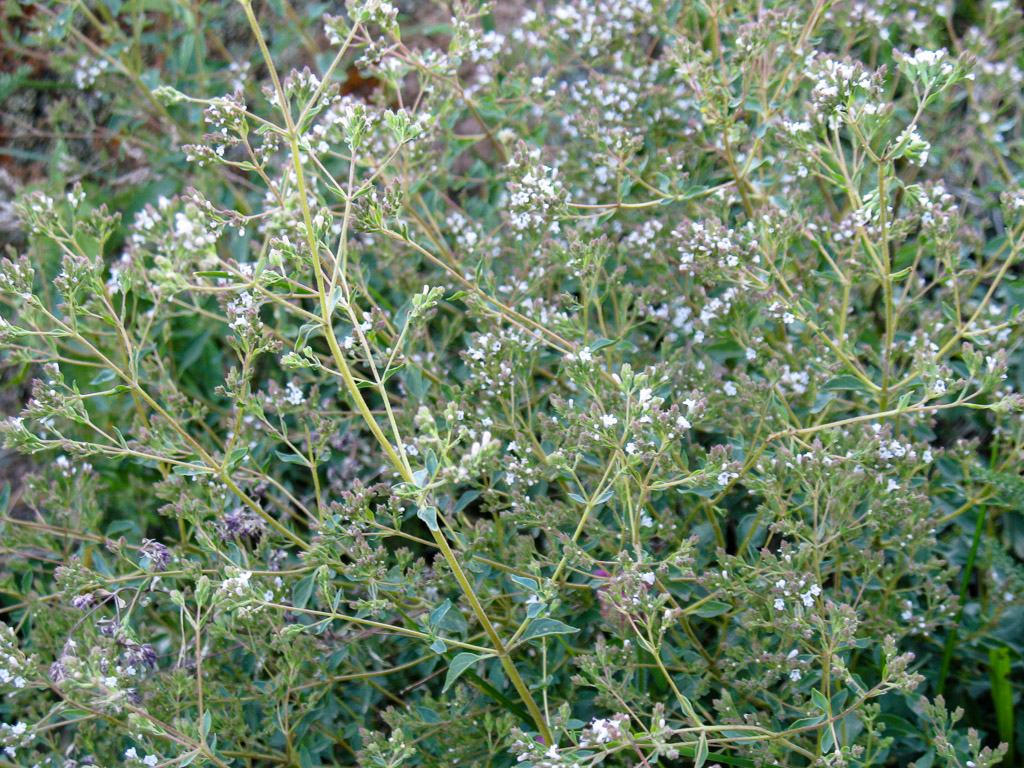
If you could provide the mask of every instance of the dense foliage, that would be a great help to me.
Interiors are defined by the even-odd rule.
[[[34,455],[38,472],[2,504],[0,735],[4,766],[511,766],[783,765],[965,767],[1021,764],[1024,577],[1024,369],[1020,358],[1024,213],[1024,26],[1010,2],[935,3],[577,0],[529,9],[459,5],[454,15],[366,0],[335,10],[316,4],[116,0],[4,5],[6,45],[27,63],[0,81],[4,98],[38,85],[37,64],[57,86],[37,127],[51,133],[50,170],[16,206],[23,232],[0,269],[2,359],[34,384],[24,411],[0,423],[3,447]]]

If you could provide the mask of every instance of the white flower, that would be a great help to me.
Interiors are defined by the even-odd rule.
[[[285,398],[287,402],[293,405],[302,405],[305,401],[305,397],[301,388],[293,381],[289,381],[286,386],[286,394]]]
[[[609,742],[612,738],[611,730],[609,729],[610,721],[605,719],[595,719],[591,725],[591,729],[597,744],[601,744]]]
[[[144,764],[151,767],[156,766],[159,761],[158,757],[154,755],[147,755],[141,760]]]
[[[614,427],[618,422],[618,418],[611,414],[605,414],[601,416],[602,425],[606,427]]]

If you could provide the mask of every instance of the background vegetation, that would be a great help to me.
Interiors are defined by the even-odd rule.
[[[0,427],[5,451],[34,456],[34,472],[5,486],[1,503],[0,745],[3,765],[290,766],[893,765],[1020,766],[1024,521],[1020,259],[1024,229],[1021,15],[1012,4],[680,2],[644,0],[430,8],[368,0],[348,4],[87,0],[3,5],[1,185],[11,193],[0,214],[10,248],[0,270],[1,352],[13,410]]]

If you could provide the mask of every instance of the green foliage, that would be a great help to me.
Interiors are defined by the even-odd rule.
[[[316,4],[60,1],[6,9],[8,43],[42,59],[63,85],[46,120],[57,134],[49,181],[17,202],[25,242],[0,268],[0,350],[36,378],[22,412],[0,423],[3,447],[37,457],[23,492],[0,495],[1,742],[12,765],[412,766],[991,766],[1019,761],[1024,608],[1022,278],[1024,239],[1022,18],[1003,0],[974,4],[969,16],[945,6],[576,0],[526,12],[458,4],[454,14],[362,0],[333,17]],[[20,69],[0,80],[5,99],[32,85]]]

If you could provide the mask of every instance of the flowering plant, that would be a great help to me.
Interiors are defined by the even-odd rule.
[[[52,182],[24,195],[16,206],[22,236],[0,268],[3,358],[34,381],[25,406],[0,424],[4,448],[36,456],[38,470],[14,497],[3,496],[2,746],[10,764],[171,766],[650,765],[1006,765],[1024,727],[1011,672],[1021,670],[1024,542],[1020,260],[1023,244],[1021,16],[1000,0],[970,6],[783,3],[568,0],[532,10],[459,3],[453,18],[415,20],[386,0],[354,0],[336,16],[288,3],[54,2],[12,22],[11,35],[81,89],[51,119],[72,123],[90,98],[117,140],[98,165],[66,153]]]

